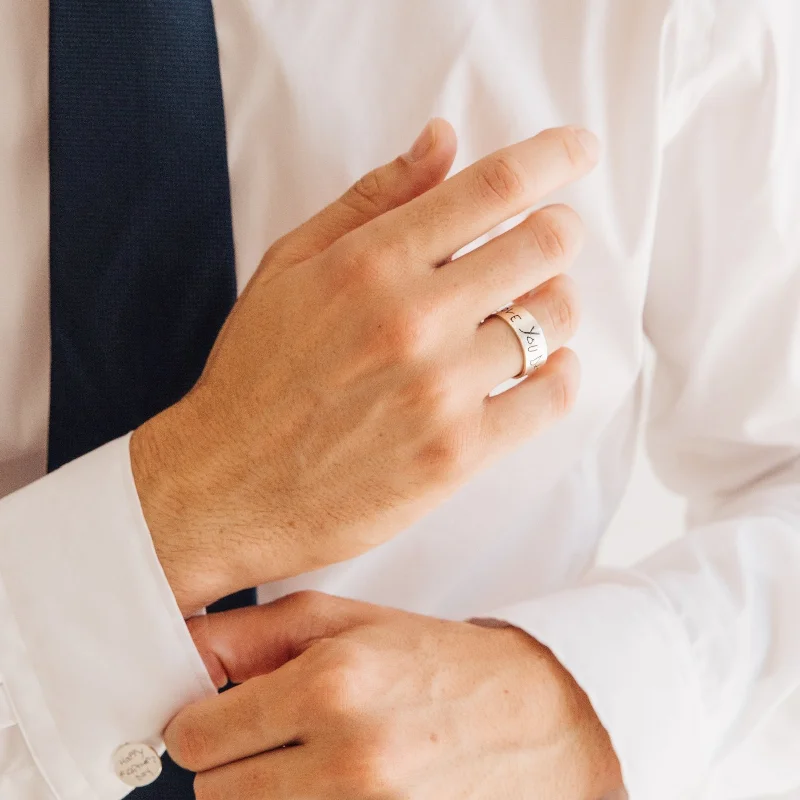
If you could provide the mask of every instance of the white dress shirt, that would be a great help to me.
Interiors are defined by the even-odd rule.
[[[800,4],[787,0],[227,0],[216,4],[227,125],[238,280],[243,287],[269,243],[310,216],[368,169],[406,149],[430,115],[446,116],[460,133],[459,169],[494,149],[553,125],[581,122],[598,133],[605,145],[604,161],[592,176],[558,196],[578,208],[587,226],[587,247],[573,271],[583,295],[584,325],[574,344],[584,366],[581,396],[573,415],[472,481],[448,503],[390,543],[354,561],[261,589],[264,601],[305,586],[450,618],[494,615],[520,626],[552,648],[589,695],[619,754],[632,800],[800,798],[800,385]],[[159,731],[180,706],[214,691],[156,559],[132,482],[126,437],[38,481],[45,470],[49,384],[48,276],[47,1],[3,0],[0,18],[0,497],[0,625],[0,796],[5,800],[113,800],[127,791],[112,769],[111,752],[125,741],[159,743]],[[686,536],[634,570],[595,570],[595,552],[628,480],[641,405],[641,369],[646,336],[656,348],[657,365],[649,428],[650,452],[663,481],[689,499]]]

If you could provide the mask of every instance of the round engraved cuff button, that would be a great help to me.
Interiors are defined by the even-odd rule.
[[[146,786],[154,782],[160,776],[162,769],[161,758],[153,747],[144,743],[127,743],[117,748],[112,758],[116,775],[126,785],[135,788]]]

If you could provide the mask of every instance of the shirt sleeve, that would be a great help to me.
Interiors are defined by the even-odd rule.
[[[697,15],[674,31],[680,50],[664,113],[663,179],[644,327],[658,354],[648,435],[652,460],[664,483],[688,498],[687,535],[632,570],[593,570],[579,586],[492,614],[525,630],[548,646],[585,689],[617,750],[631,800],[786,798],[800,796],[800,550],[800,83],[800,6],[794,2],[712,3],[691,1]]]
[[[122,743],[145,743],[163,751],[160,733],[180,707],[216,692],[190,636],[155,553],[141,510],[130,467],[129,436],[96,450],[0,501],[0,796],[6,800],[110,800],[122,797],[131,790],[116,777],[111,755]]]

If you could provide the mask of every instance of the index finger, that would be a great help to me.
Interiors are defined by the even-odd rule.
[[[495,152],[403,206],[389,212],[361,229],[366,233],[373,224],[388,227],[391,232],[399,232],[414,253],[433,266],[438,266],[463,247],[495,227],[540,202],[555,190],[582,177],[594,167],[598,160],[599,146],[597,138],[590,132],[571,126],[545,130],[534,137]]]
[[[302,662],[298,659],[287,664],[270,674],[253,678],[219,695],[205,699],[185,707],[170,721],[163,735],[168,752],[177,765],[195,772],[203,772],[302,740],[307,723],[298,712],[296,699],[302,690]]]

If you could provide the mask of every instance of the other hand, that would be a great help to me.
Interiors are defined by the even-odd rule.
[[[623,782],[609,739],[583,693],[548,650],[517,628],[489,628],[440,620],[312,593],[300,593],[263,607],[195,619],[191,623],[196,642],[218,684],[230,679],[243,685],[182,710],[164,732],[169,752],[178,763],[199,773],[194,784],[198,800],[437,800],[597,800],[619,790]]]
[[[586,173],[596,162],[596,139],[572,128],[553,129],[491,155],[442,183],[455,154],[455,136],[447,122],[435,121],[429,131],[429,151],[415,162],[404,156],[366,177],[339,201],[271,247],[224,326],[198,384],[187,397],[134,432],[131,448],[134,476],[158,555],[185,615],[234,590],[298,574],[356,556],[388,539],[433,508],[491,459],[552,424],[571,407],[578,382],[578,361],[563,346],[578,325],[575,290],[563,273],[580,249],[582,230],[577,214],[565,206],[544,207],[513,229],[463,257],[450,261],[457,250]],[[535,376],[503,395],[488,399],[492,389],[521,370],[522,352],[511,329],[491,314],[518,297],[543,326],[553,357]]]

